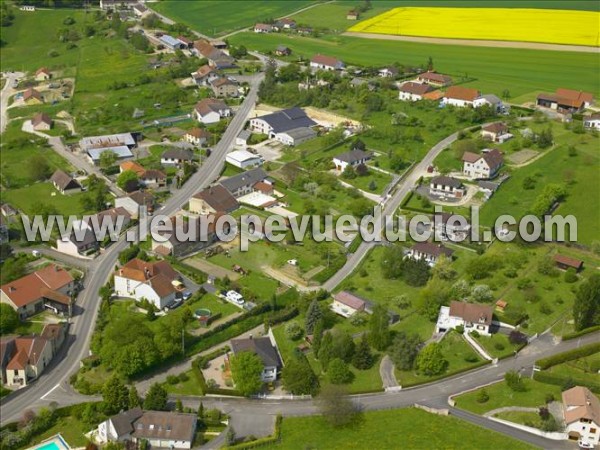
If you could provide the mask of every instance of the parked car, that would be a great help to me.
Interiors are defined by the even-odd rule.
[[[189,291],[184,291],[182,295],[183,300],[185,301],[192,297],[192,293]]]

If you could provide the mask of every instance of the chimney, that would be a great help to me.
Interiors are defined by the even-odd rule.
[[[124,275],[123,274],[123,269],[122,268],[118,270],[120,271],[119,272],[120,276]]]
[[[9,292],[14,292],[16,289],[14,286],[9,286]]]
[[[249,336],[249,339],[253,339],[253,335],[251,333]]]

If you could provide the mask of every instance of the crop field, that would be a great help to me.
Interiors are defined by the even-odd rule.
[[[589,11],[548,10],[530,9],[498,8],[448,8],[404,7],[394,9],[367,20],[361,22],[350,28],[350,31],[359,32],[411,36],[445,38],[532,42],[590,46],[599,46],[598,36],[600,13]]]
[[[218,36],[245,27],[249,27],[255,23],[271,18],[273,19],[284,16],[316,2],[305,0],[271,0],[265,1],[247,0],[243,1],[201,0],[190,0],[186,1],[176,0],[167,0],[152,4],[152,8],[177,22],[181,22],[202,33],[212,36]]]

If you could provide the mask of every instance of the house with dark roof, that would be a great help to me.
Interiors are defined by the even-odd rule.
[[[161,310],[175,301],[177,290],[173,281],[180,281],[181,277],[170,265],[167,261],[150,262],[135,258],[125,264],[114,273],[114,289],[116,294],[121,297],[132,298],[138,301],[145,299]]]
[[[234,81],[227,77],[221,77],[212,80],[209,84],[213,93],[217,97],[237,97],[239,94],[239,87],[238,83]]]
[[[566,425],[566,431],[570,440],[577,440],[580,448],[593,448],[600,443],[600,401],[597,396],[586,387],[580,386],[576,386],[572,388],[562,392],[563,413],[564,421]]]
[[[71,305],[71,296],[74,292],[75,282],[68,270],[55,264],[49,264],[41,269],[4,285],[0,286],[0,299],[2,303],[6,303],[13,307],[22,319],[40,312],[47,308],[58,313],[68,313]]]
[[[270,33],[274,31],[274,26],[270,24],[260,23],[256,23],[254,27],[254,32],[257,33]]]
[[[458,199],[463,197],[465,193],[465,189],[463,183],[458,179],[447,176],[439,176],[431,178],[429,192],[431,196],[438,197],[443,199],[452,198]]]
[[[222,118],[232,116],[232,110],[226,103],[221,100],[209,98],[205,98],[197,103],[194,109],[194,115],[199,122],[206,124],[218,123]]]
[[[193,151],[186,149],[174,148],[170,148],[164,152],[161,156],[161,164],[167,166],[181,166],[185,163],[193,163]]]
[[[290,48],[284,45],[278,45],[275,50],[275,54],[278,56],[287,56],[291,54],[292,52]]]
[[[464,175],[473,179],[489,179],[495,177],[503,165],[503,153],[496,149],[483,149],[482,154],[478,154],[470,152],[465,152],[462,159],[463,163],[463,173]]]
[[[424,260],[431,266],[435,265],[440,256],[444,255],[448,258],[452,257],[454,251],[442,245],[429,242],[417,242],[407,253],[407,257],[417,260]]]
[[[138,219],[141,210],[143,207],[149,216],[153,213],[155,205],[155,198],[149,191],[135,191],[123,197],[119,197],[115,199],[115,207],[117,208],[122,207],[130,214],[132,219]]]
[[[423,99],[426,94],[435,90],[432,86],[424,83],[418,83],[409,81],[402,84],[399,88],[399,100],[404,101],[418,101]]]
[[[75,192],[81,192],[82,188],[81,184],[70,176],[58,168],[51,177],[50,181],[57,190],[62,194],[67,194]]]
[[[96,435],[100,443],[115,442],[127,443],[131,442],[134,446],[145,440],[151,448],[191,449],[194,440],[198,420],[196,414],[183,413],[168,411],[144,411],[140,408],[136,407],[113,416],[101,423],[97,429]]]
[[[217,73],[215,68],[209,65],[204,65],[198,68],[196,72],[191,73],[191,76],[196,85],[201,86],[208,86],[211,81],[219,77]]]
[[[372,154],[358,149],[353,149],[355,150],[348,151],[333,157],[333,162],[337,171],[342,172],[349,166],[355,168],[361,164],[365,164],[372,158]]]
[[[483,126],[481,130],[481,134],[482,138],[488,140],[492,142],[502,143],[507,140],[513,137],[513,135],[509,133],[509,129],[507,125],[501,122],[496,122]]]
[[[464,327],[465,333],[476,331],[480,334],[487,335],[491,334],[490,328],[493,321],[493,307],[489,305],[452,301],[449,307],[445,306],[441,306],[436,325],[436,333],[443,333],[460,326]]]
[[[51,129],[53,124],[53,120],[48,114],[44,113],[38,113],[32,118],[31,122],[32,126],[35,131],[46,131]]]
[[[260,378],[264,382],[272,382],[276,380],[279,373],[283,366],[283,362],[278,350],[276,341],[270,328],[267,337],[252,337],[241,339],[232,339],[230,342],[231,353],[227,355],[230,358],[243,352],[250,352],[256,354],[261,360],[263,364],[263,371]]]
[[[226,69],[235,67],[235,59],[214,46],[209,42],[201,38],[200,40],[194,41],[193,48],[194,52],[202,58],[208,59],[209,65],[218,69]]]
[[[27,105],[39,105],[44,103],[44,99],[41,93],[35,89],[33,88],[28,88],[23,94],[23,102]]]
[[[265,134],[287,145],[297,145],[316,136],[316,134],[312,128],[318,124],[306,115],[306,113],[300,107],[293,107],[262,116],[250,119],[250,128],[253,132]]]
[[[256,168],[225,179],[219,183],[236,198],[237,198],[255,191],[255,185],[260,182],[265,182],[268,184],[272,184],[268,177],[267,173],[261,168]]]
[[[221,214],[216,214],[202,215],[189,217],[188,220],[176,220],[176,217],[171,217],[172,229],[173,231],[169,233],[157,229],[152,235],[152,242],[151,249],[153,253],[163,256],[171,256],[179,258],[197,253],[219,240],[215,230],[215,223]],[[227,229],[227,223],[223,228]],[[186,238],[191,235],[194,238]],[[160,239],[156,239],[159,235]]]
[[[331,71],[338,70],[342,70],[345,66],[343,62],[334,57],[318,54],[311,59],[310,64],[310,68],[317,70],[326,70]]]
[[[204,215],[220,213],[229,213],[235,211],[239,206],[239,205],[235,197],[226,189],[221,184],[217,184],[206,188],[192,196],[189,202],[189,211],[195,214]]]
[[[297,25],[296,21],[294,19],[288,18],[284,18],[277,20],[275,23],[275,28],[278,30],[286,30],[295,29]]]
[[[428,71],[417,75],[416,82],[426,84],[437,87],[443,87],[452,84],[453,79],[449,76],[445,75],[432,71]]]
[[[66,234],[57,239],[56,244],[56,248],[59,252],[77,257],[80,256],[89,256],[97,251],[99,247],[99,243],[93,230],[89,223],[84,220],[73,222],[73,228],[70,234]]]

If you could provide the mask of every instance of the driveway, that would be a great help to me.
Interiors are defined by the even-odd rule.
[[[5,86],[0,93],[0,133],[4,132],[8,123],[8,116],[7,112],[9,99],[16,91],[13,87],[14,81],[25,76],[25,74],[20,72],[6,72],[2,74],[6,80]]]
[[[399,386],[395,375],[395,368],[393,363],[391,359],[387,354],[382,359],[380,363],[379,371],[382,380],[383,388],[397,387]]]

